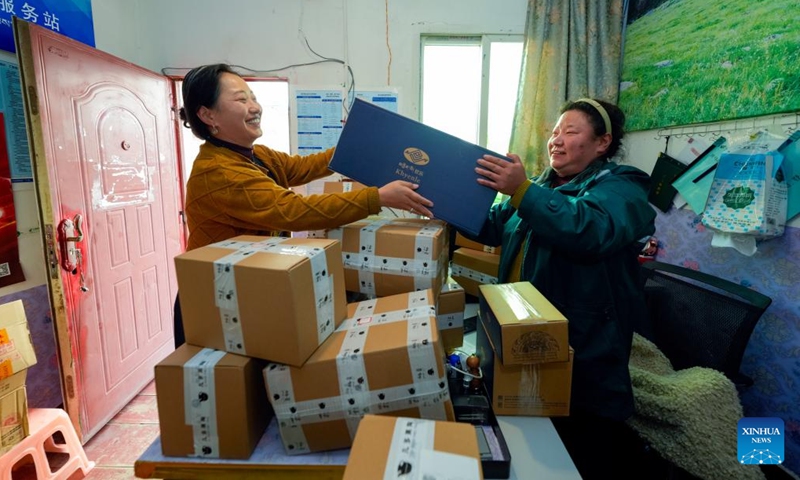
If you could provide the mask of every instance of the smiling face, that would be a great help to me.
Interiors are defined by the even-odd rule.
[[[583,171],[594,160],[606,152],[611,141],[611,134],[596,135],[593,127],[587,114],[578,110],[568,110],[561,115],[548,141],[548,150],[551,166],[560,177],[571,177]]]
[[[202,107],[198,110],[198,115],[202,121],[208,125],[214,137],[244,147],[251,148],[253,144],[263,133],[260,125],[262,108],[244,79],[234,74],[225,72],[219,76],[219,96],[217,102],[212,108]],[[213,133],[216,129],[217,133]]]

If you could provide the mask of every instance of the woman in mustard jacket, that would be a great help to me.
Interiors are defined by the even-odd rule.
[[[280,235],[286,232],[335,228],[380,212],[382,207],[398,208],[431,217],[432,202],[415,192],[419,185],[398,180],[379,188],[372,187],[350,192],[302,196],[289,189],[332,174],[328,167],[334,149],[307,156],[290,155],[254,143],[261,135],[261,107],[244,79],[224,63],[193,68],[184,78],[182,88],[183,106],[180,111],[180,118],[203,143],[195,160],[187,183],[185,211],[189,231],[188,250],[194,249],[240,235]],[[179,303],[176,299],[174,323],[176,347],[184,343],[183,327]]]
[[[568,321],[569,341],[575,352],[570,417],[552,420],[583,477],[607,476],[613,464],[625,463],[631,452],[619,443],[632,434],[623,423],[634,411],[631,383],[628,367],[634,323],[646,314],[637,258],[644,242],[654,231],[655,212],[647,201],[650,177],[636,168],[618,165],[609,160],[617,154],[623,134],[624,113],[614,105],[594,99],[581,99],[566,104],[548,142],[550,165],[538,178],[528,179],[518,156],[510,154],[511,162],[490,155],[478,160],[479,183],[512,196],[509,200],[492,208],[480,234],[473,239],[490,246],[502,245],[499,273],[499,282],[529,281],[564,314]]]

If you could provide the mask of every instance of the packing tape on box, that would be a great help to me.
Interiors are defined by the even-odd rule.
[[[396,420],[384,473],[383,480],[411,479],[422,480],[427,478],[421,470],[420,465],[422,451],[434,450],[435,426],[434,422],[417,419],[401,417]]]
[[[246,355],[244,337],[241,325],[237,291],[235,279],[234,265],[251,255],[259,252],[275,254],[303,256],[309,259],[311,265],[316,311],[318,342],[319,344],[331,334],[335,326],[334,313],[333,280],[327,269],[327,260],[324,248],[305,245],[283,245],[287,238],[279,237],[272,237],[256,242],[226,241],[212,244],[213,247],[233,249],[232,253],[214,261],[215,302],[220,312],[226,348],[227,351]]]
[[[512,284],[504,284],[497,287],[501,290],[502,296],[505,300],[517,319],[521,321],[522,320],[531,319],[531,317],[539,318],[543,318],[543,315],[525,298],[514,288]]]
[[[268,385],[272,403],[281,431],[281,436],[288,453],[306,453],[310,451],[303,429],[304,424],[323,422],[344,419],[348,427],[351,439],[355,437],[357,426],[364,414],[371,413],[381,414],[417,406],[424,418],[447,420],[445,402],[449,397],[445,378],[438,375],[437,361],[431,337],[430,317],[436,312],[428,299],[428,290],[409,295],[409,309],[375,315],[369,305],[375,306],[375,301],[361,302],[353,319],[348,319],[339,327],[339,331],[345,331],[346,335],[337,357],[337,367],[340,393],[337,397],[320,398],[301,402],[295,401],[290,367],[271,363],[264,371],[265,381]],[[408,353],[413,383],[374,391],[370,391],[363,354],[370,327],[403,320],[407,321]]]
[[[380,256],[376,255],[376,234],[381,227],[394,224],[417,227],[418,225],[405,222],[394,222],[390,220],[377,220],[361,228],[359,234],[359,252],[343,252],[343,263],[345,268],[358,271],[359,275],[360,293],[375,296],[375,273],[414,277],[414,290],[423,290],[433,287],[433,281],[439,272],[440,261],[433,258],[435,237],[441,230],[441,226],[426,224],[421,227],[415,236],[414,258]],[[342,241],[344,229],[336,229],[328,232],[328,236]]]
[[[481,284],[494,285],[498,283],[498,278],[486,273],[481,272],[456,264],[451,264],[451,277],[460,277],[474,280]]]
[[[187,361],[183,366],[184,400],[185,423],[192,427],[194,454],[189,456],[219,458],[219,441],[217,425],[217,417],[214,366],[227,354],[222,351],[204,348]]]
[[[460,312],[441,313],[441,307],[437,311],[437,325],[440,331],[455,328],[463,327],[464,323],[464,312],[463,308]],[[459,291],[463,291],[464,290],[462,286],[453,282],[448,282],[442,286],[440,296],[450,292]]]

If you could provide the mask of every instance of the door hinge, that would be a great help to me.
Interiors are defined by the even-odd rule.
[[[31,85],[32,86],[28,86],[28,96],[30,108],[32,115],[38,115],[38,95],[36,89],[36,87]]]

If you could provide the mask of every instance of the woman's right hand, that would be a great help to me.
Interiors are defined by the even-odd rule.
[[[411,213],[433,218],[433,213],[428,209],[434,206],[432,202],[414,191],[420,186],[400,179],[387,184],[379,189],[380,202],[382,207],[397,208],[408,211]]]

